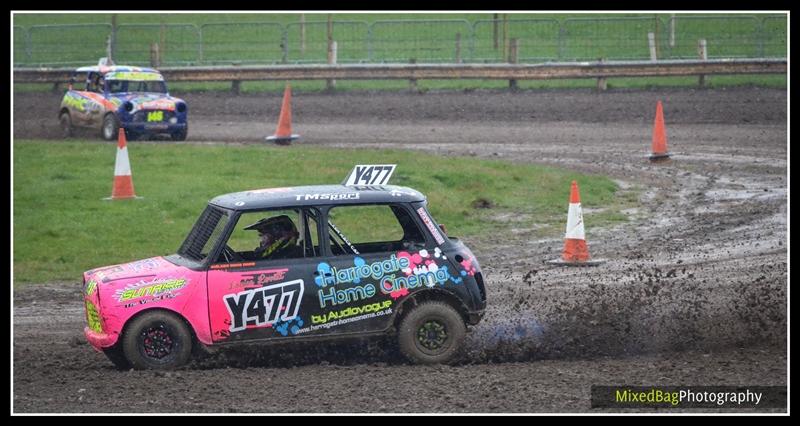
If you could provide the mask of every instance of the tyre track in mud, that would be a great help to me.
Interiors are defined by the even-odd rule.
[[[461,155],[554,165],[614,177],[622,186],[641,190],[640,204],[625,225],[600,230],[587,223],[587,239],[593,257],[610,259],[598,268],[563,269],[543,264],[560,255],[561,237],[540,238],[534,224],[516,223],[512,233],[467,241],[484,267],[489,303],[486,319],[469,334],[466,362],[454,367],[421,367],[405,365],[395,354],[360,345],[292,353],[282,349],[251,348],[225,351],[176,373],[117,372],[85,343],[79,289],[64,290],[57,285],[32,286],[14,292],[14,406],[16,411],[450,411],[587,411],[589,385],[601,383],[650,384],[785,384],[787,258],[785,246],[787,202],[786,91],[744,88],[724,90],[673,89],[600,93],[584,91],[501,93],[354,94],[334,95],[294,94],[295,131],[304,135],[303,143],[352,148],[402,148],[440,155]],[[255,143],[274,130],[272,122],[279,95],[229,97],[219,94],[186,95],[193,115],[189,140],[200,143],[231,142]],[[59,96],[42,94],[14,97],[14,137],[53,137],[43,109]],[[672,162],[653,166],[646,161],[655,102],[663,99]],[[273,402],[268,390],[252,391],[263,383],[282,387],[285,397]],[[46,313],[53,305],[64,316],[56,325]],[[321,391],[343,386],[348,392],[332,395]],[[183,394],[179,404],[170,399]]]

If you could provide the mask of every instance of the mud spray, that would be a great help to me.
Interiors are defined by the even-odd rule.
[[[786,262],[758,265],[759,276],[754,280],[733,274],[724,265],[680,266],[667,269],[617,265],[616,270],[609,273],[585,268],[569,271],[555,269],[542,271],[534,281],[532,273],[526,274],[523,282],[501,282],[487,287],[490,304],[486,317],[467,338],[467,363],[522,361],[553,358],[578,358],[693,349],[702,349],[763,344],[778,345],[785,344],[786,328],[786,287],[781,283],[785,278]]]

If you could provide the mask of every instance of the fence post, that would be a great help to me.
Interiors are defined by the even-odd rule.
[[[285,64],[288,63],[288,49],[289,51],[288,42],[288,29],[282,25],[281,45],[282,53],[281,63]]]
[[[472,61],[475,57],[475,26],[479,23],[476,21],[470,25],[469,29],[468,40],[467,54],[468,58],[467,61]],[[462,60],[463,63],[463,57]]]
[[[167,49],[166,42],[166,25],[163,21],[163,17],[160,29],[160,40],[158,48],[159,48],[159,67],[161,63],[161,55],[165,53]]]
[[[151,43],[150,48],[150,63],[151,67],[155,68],[159,68],[161,63],[160,58],[160,54],[159,43]]]
[[[493,15],[493,46],[496,51],[498,48],[498,14],[496,13],[494,14]]]
[[[413,78],[409,80],[409,90],[414,93],[418,92],[417,82],[417,78]],[[417,61],[416,58],[411,58],[409,62],[411,65],[416,64]]]
[[[660,19],[658,18],[658,14],[654,14],[654,43],[656,51],[656,56],[658,56],[659,45],[659,41],[661,38],[662,34],[660,33],[661,29],[659,27]]]
[[[109,38],[108,59],[114,63],[114,55],[116,48],[117,19],[117,14],[112,14],[111,21],[111,33]]]
[[[328,54],[328,65],[335,65],[337,62],[337,42],[332,40]],[[326,90],[331,91],[335,89],[336,83],[336,79],[327,79],[326,84]]]
[[[455,63],[460,64],[462,63],[461,54],[461,33],[456,33],[455,40]]]
[[[106,54],[107,59],[109,63],[114,63],[112,57],[112,35],[109,35],[107,39]]]
[[[374,22],[369,24],[368,23],[367,32],[367,47],[368,53],[367,62],[373,62],[373,30]]]
[[[674,49],[675,45],[675,14],[671,14],[670,17],[670,23],[669,28],[670,26],[669,47]]]
[[[508,38],[509,37],[508,30],[508,19],[507,14],[503,14],[503,46],[502,44],[504,56],[505,55],[507,59],[508,57],[508,51],[509,47]]]
[[[648,35],[648,40],[650,53],[650,57],[651,61],[657,61],[657,56],[655,42],[655,36],[653,32],[649,32]]]
[[[700,39],[698,42],[698,52],[700,60],[708,60],[707,53],[707,44],[706,39]],[[700,75],[698,79],[698,83],[700,87],[705,87],[705,75]]]
[[[600,91],[606,91],[607,89],[607,82],[606,77],[599,77],[597,80],[597,89]],[[599,61],[601,64],[605,62],[605,58],[599,58]]]
[[[301,44],[300,48],[301,58],[304,58],[304,56],[306,48],[306,37],[305,18],[303,13],[301,13],[300,16],[300,44]]]
[[[200,26],[195,26],[198,36],[198,65],[202,64],[204,62],[203,43],[203,38],[202,25]]]
[[[509,52],[509,64],[518,64],[518,39],[513,37],[510,41]],[[515,79],[509,79],[509,90],[515,91],[518,89],[517,80]]]
[[[329,59],[330,61],[330,55],[332,47],[331,48],[333,41],[333,31],[332,14],[328,14],[327,21],[327,42]]]
[[[32,59],[32,49],[30,37],[30,33],[28,29],[29,28],[24,28],[25,34],[26,57],[26,61],[29,65]]]

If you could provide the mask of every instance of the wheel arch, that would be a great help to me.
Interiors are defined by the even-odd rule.
[[[120,124],[122,124],[122,120],[120,118],[119,114],[117,114],[117,112],[113,110],[106,110],[104,114],[103,115],[103,119],[110,115],[114,117]]]
[[[442,302],[446,303],[455,309],[461,317],[465,324],[468,324],[468,310],[464,303],[454,294],[445,290],[433,288],[418,291],[410,295],[399,304],[395,310],[393,322],[393,326],[396,330],[404,317],[413,308],[425,302],[432,301]]]
[[[144,309],[134,314],[127,319],[121,330],[117,341],[121,342],[131,323],[138,318],[148,313],[157,312],[163,312],[174,316],[182,321],[190,332],[192,339],[193,346],[199,344],[200,342],[197,337],[197,334],[192,325],[182,314],[174,310],[162,307],[154,307],[152,308]]]

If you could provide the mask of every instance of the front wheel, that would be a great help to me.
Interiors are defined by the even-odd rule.
[[[127,328],[123,337],[122,343],[124,355],[135,369],[154,369],[161,370],[174,369],[187,363],[191,356],[193,339],[188,327],[181,319],[170,313],[162,311],[152,311],[143,314],[135,319]]]
[[[116,140],[118,136],[118,132],[120,127],[120,122],[114,114],[108,114],[104,117],[101,130],[101,134],[102,138],[108,141]]]
[[[69,138],[73,136],[74,131],[70,114],[67,112],[61,114],[59,118],[60,125],[62,132],[62,136],[65,138]]]
[[[425,302],[416,307],[405,316],[399,325],[398,340],[400,350],[411,362],[419,364],[430,364],[447,363],[455,360],[460,353],[466,336],[466,326],[462,317],[452,306],[443,302]]]
[[[188,132],[188,124],[187,126],[183,128],[183,129],[176,132],[170,134],[171,139],[174,141],[182,141],[186,140]]]
[[[104,348],[103,351],[106,356],[118,370],[126,370],[131,368],[131,364],[125,356],[122,350],[121,345],[118,344],[114,346],[109,348]]]

